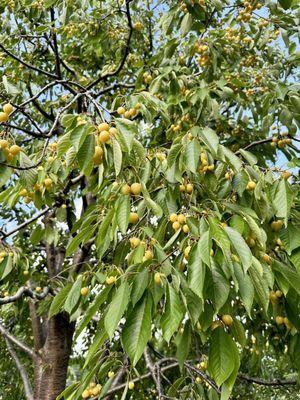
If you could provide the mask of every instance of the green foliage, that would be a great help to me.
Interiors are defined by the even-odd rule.
[[[8,297],[25,285],[33,291],[39,317],[46,327],[50,319],[62,315],[76,324],[66,391],[59,398],[78,400],[91,383],[101,383],[100,399],[114,387],[114,378],[107,372],[121,372],[116,398],[123,399],[131,393],[128,381],[138,377],[133,398],[156,398],[159,383],[149,367],[148,352],[153,360],[155,373],[164,372],[160,377],[164,393],[175,399],[270,399],[274,389],[253,389],[252,383],[243,380],[241,373],[267,380],[296,378],[299,374],[300,249],[299,152],[300,103],[297,66],[299,62],[296,40],[299,5],[295,0],[248,2],[208,0],[164,1],[52,1],[11,0],[1,6],[1,62],[2,82],[0,93],[3,105],[9,102],[15,107],[7,121],[1,122],[0,159],[0,240],[0,278],[3,297]],[[30,344],[34,333],[28,326],[28,299],[22,298],[1,307],[1,318],[6,326],[13,319],[18,321],[12,330]],[[9,380],[3,399],[16,398]],[[39,297],[37,288],[49,287],[49,294]],[[14,144],[20,145],[21,151],[13,154]],[[226,323],[224,315],[232,317],[232,323]],[[1,362],[5,367],[11,363],[6,359]]]

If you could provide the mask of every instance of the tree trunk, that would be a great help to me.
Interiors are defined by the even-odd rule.
[[[71,352],[73,334],[75,326],[75,322],[69,322],[68,316],[62,313],[61,313],[51,318],[47,323],[45,343],[39,352],[42,355],[36,359],[35,366],[35,377],[34,400],[55,400],[58,395],[65,389],[68,365]]]

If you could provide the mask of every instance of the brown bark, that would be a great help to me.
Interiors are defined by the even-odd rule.
[[[71,352],[73,334],[74,332],[75,323],[69,321],[68,316],[62,313],[60,313],[49,320],[47,324],[47,335],[45,343],[43,347],[40,351],[41,357],[36,359],[35,370],[35,379],[34,400],[55,400],[58,395],[65,389],[68,365]]]

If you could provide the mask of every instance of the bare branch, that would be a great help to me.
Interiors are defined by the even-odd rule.
[[[247,150],[255,146],[266,143],[272,142],[273,137],[271,137],[257,141],[255,141],[249,144],[243,148],[243,150]]]
[[[28,129],[8,123],[3,123],[3,126],[8,128],[18,130],[27,134],[33,137],[38,138],[43,138],[47,135],[39,134],[41,133],[31,131]]]
[[[7,349],[15,363],[20,375],[23,382],[25,395],[27,400],[34,400],[32,388],[26,370],[24,366],[21,362],[9,340],[5,338]]]
[[[152,377],[157,389],[158,394],[158,398],[159,400],[163,398],[163,393],[161,385],[160,376],[160,370],[158,365],[155,366],[151,358],[151,356],[148,347],[146,347],[144,351],[144,357],[146,364],[147,367],[151,373]],[[157,372],[157,377],[156,375]]]
[[[33,359],[36,358],[36,354],[35,353],[32,349],[17,338],[13,335],[0,323],[0,333],[7,339],[12,343],[16,345],[19,348],[25,353]]]
[[[248,382],[253,383],[264,386],[281,386],[296,385],[298,384],[297,380],[293,380],[293,379],[288,380],[276,379],[272,381],[268,381],[260,378],[252,377],[249,376],[244,374],[240,374],[239,373],[238,378],[244,380]]]

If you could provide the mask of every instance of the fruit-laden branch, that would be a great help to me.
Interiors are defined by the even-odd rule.
[[[0,43],[0,48],[8,55],[15,60],[29,69],[47,76],[55,79],[59,79],[59,77],[54,74],[50,73],[32,65],[21,59],[17,56],[11,52],[7,49]]]
[[[159,371],[161,374],[166,371],[180,366],[178,362],[175,358],[164,358],[152,364],[155,371]],[[207,382],[215,389],[217,393],[221,393],[220,389],[217,386],[212,379],[211,379],[203,372],[197,368],[190,364],[190,362],[185,362],[184,365],[185,367],[200,376],[203,380]],[[125,389],[128,383],[124,383],[116,386],[109,390],[106,394],[107,397],[121,390]],[[138,377],[132,380],[133,383],[137,383],[143,380],[153,377],[152,371],[149,372]],[[161,366],[164,364],[169,362],[169,365]],[[161,399],[166,396],[162,395]],[[92,398],[95,399],[97,398]]]
[[[11,303],[16,301],[22,297],[22,296],[29,297],[33,299],[37,299],[40,300],[44,298],[48,295],[50,291],[48,287],[44,287],[43,292],[41,293],[37,293],[33,291],[29,288],[25,286],[20,288],[19,288],[17,292],[13,295],[11,296],[7,296],[3,298],[0,298],[0,305]]]
[[[127,384],[128,383],[124,383],[114,387],[107,392],[106,395],[107,396],[111,395],[117,392],[126,388]],[[141,381],[152,377],[152,373],[150,372],[147,373],[142,375],[132,380],[133,383],[137,383]],[[171,369],[175,368],[179,366],[178,362],[174,362],[161,368],[160,369],[161,372],[164,372]],[[96,399],[96,396],[95,398],[92,399]]]
[[[117,75],[122,69],[125,64],[127,58],[129,54],[130,44],[133,31],[130,8],[130,2],[134,0],[126,0],[126,8],[127,24],[129,28],[129,31],[123,57],[119,65],[115,71],[109,72],[103,75],[101,75],[93,82],[89,84],[86,88],[88,90],[92,88],[100,82],[100,81],[113,76]]]
[[[22,364],[13,347],[7,338],[5,338],[7,349],[15,363],[20,375],[23,382],[25,395],[27,400],[34,400],[32,388],[27,374],[26,369],[23,364]]]
[[[43,210],[36,214],[31,218],[25,221],[14,228],[10,231],[9,232],[5,232],[1,231],[0,234],[0,239],[5,239],[33,222],[39,218],[47,213],[50,209],[50,207],[46,206]]]
[[[85,94],[83,93],[78,93],[69,103],[58,112],[51,128],[47,135],[44,136],[48,139],[45,142],[40,159],[34,164],[30,166],[26,167],[16,166],[4,163],[5,162],[0,162],[0,165],[4,165],[4,166],[19,170],[28,170],[33,169],[39,166],[42,162],[46,153],[47,148],[50,142],[50,139],[58,124],[61,116],[68,108],[82,96]]]
[[[17,338],[13,335],[0,323],[0,332],[4,337],[5,338],[15,345],[25,353],[33,359],[36,358],[37,354],[32,349]]]
[[[293,379],[288,380],[274,379],[276,380],[270,381],[254,377],[251,377],[247,375],[243,374],[239,374],[238,376],[239,378],[248,382],[253,383],[264,386],[281,386],[296,385],[298,384],[297,380],[291,380]]]

